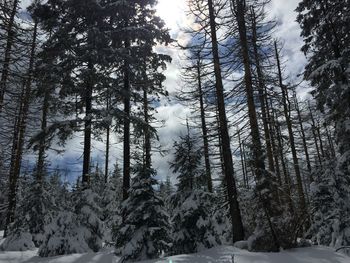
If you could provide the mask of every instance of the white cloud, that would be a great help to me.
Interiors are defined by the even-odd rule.
[[[301,74],[304,68],[306,61],[304,54],[300,50],[303,44],[303,40],[300,36],[300,29],[299,25],[296,21],[297,13],[293,10],[295,10],[300,0],[272,0],[270,4],[270,16],[276,19],[278,23],[275,34],[276,37],[282,41],[284,49],[283,50],[284,59],[286,59],[286,73],[293,79],[299,74]]]

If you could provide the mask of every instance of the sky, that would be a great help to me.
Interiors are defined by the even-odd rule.
[[[278,23],[274,36],[282,41],[284,47],[283,52],[286,69],[285,75],[295,76],[301,73],[306,61],[304,56],[300,49],[303,43],[300,37],[300,31],[299,26],[296,22],[296,13],[294,12],[299,0],[271,0],[267,11]],[[169,168],[169,162],[172,158],[172,147],[173,143],[185,130],[184,121],[190,113],[188,109],[177,102],[171,97],[163,100],[157,110],[155,117],[164,122],[164,127],[160,128],[158,132],[160,143],[165,150],[169,150],[169,154],[165,156],[161,156],[158,154],[153,154],[152,158],[153,162],[153,167],[157,170],[159,179],[164,180],[169,174],[173,182],[176,180]],[[66,179],[71,182],[74,182],[76,177],[81,174],[82,160],[82,139],[81,135],[75,135],[66,145],[66,151],[60,155],[53,152],[48,156],[51,162],[51,168],[60,167],[63,173],[67,175]],[[165,22],[170,31],[172,38],[184,40],[185,36],[180,30],[189,23],[188,18],[185,13],[186,5],[186,0],[158,0],[157,13]],[[163,46],[159,51],[164,51],[172,56],[173,62],[169,64],[165,74],[167,78],[164,84],[170,95],[175,94],[181,83],[179,75],[180,73],[181,61],[178,50],[171,44],[165,50]],[[110,167],[111,169],[117,160],[121,165],[122,157],[122,144],[120,139],[113,135],[111,139],[111,146]],[[104,143],[95,140],[93,144],[93,160],[100,162],[102,167],[104,160]],[[299,92],[303,97],[307,91],[300,90]],[[24,4],[30,0],[23,0],[22,4]]]

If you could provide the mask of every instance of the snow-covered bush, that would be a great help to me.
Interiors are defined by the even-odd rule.
[[[23,178],[20,182],[21,192],[18,199],[18,205],[16,210],[14,222],[8,227],[8,238],[6,238],[6,246],[2,249],[16,250],[23,251],[32,249],[32,242],[37,248],[43,242],[44,226],[50,223],[55,214],[58,210],[56,203],[57,196],[51,191],[52,187],[50,183],[46,181],[40,183],[34,178],[27,178],[24,182]]]
[[[216,231],[216,222],[215,217],[212,217],[212,211],[216,204],[214,195],[205,191],[197,189],[192,191],[178,192],[173,195],[171,200],[173,212],[172,223],[172,235],[173,241],[172,254],[192,253],[220,244],[220,239],[218,234]]]
[[[91,251],[86,240],[86,235],[90,233],[86,233],[86,228],[81,226],[75,214],[71,212],[60,212],[53,222],[45,227],[45,238],[43,243],[39,249],[39,256],[44,257],[54,256],[67,254],[78,253],[82,253],[86,252]]]
[[[102,247],[103,237],[104,239],[105,228],[103,223],[100,218],[100,216],[102,213],[100,206],[100,197],[94,192],[90,189],[80,189],[74,194],[75,198],[75,212],[79,223],[84,229],[84,237],[87,244],[89,248],[95,252],[99,251]]]
[[[100,209],[98,205],[98,196],[90,189],[78,189],[72,194],[75,207],[75,211],[65,211],[59,212],[58,216],[53,219],[53,222],[45,227],[44,241],[39,250],[39,255],[44,257],[47,256],[51,256],[92,251],[96,252],[101,250],[104,232],[104,226],[99,217]]]
[[[168,220],[168,216],[164,209],[164,202],[158,197],[156,192],[153,187],[157,181],[153,178],[154,170],[143,168],[139,168],[137,174],[133,180],[131,189],[129,191],[129,197],[122,203],[121,207],[122,223],[117,225],[114,231],[114,238],[116,242],[116,253],[121,255],[124,261],[133,261],[156,258],[162,254],[168,252],[170,244]]]
[[[35,248],[35,246],[32,240],[33,238],[31,234],[27,232],[23,231],[18,231],[13,233],[12,233],[5,238],[0,247],[0,250],[5,251],[22,251],[31,250]]]

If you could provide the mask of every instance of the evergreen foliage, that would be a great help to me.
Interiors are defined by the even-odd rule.
[[[157,194],[153,187],[158,183],[153,177],[155,172],[154,170],[145,168],[140,165],[135,168],[136,175],[133,179],[132,186],[129,192],[129,197],[122,203],[120,212],[122,217],[121,225],[117,226],[114,233],[117,249],[117,253],[121,255],[123,260],[128,261],[132,261],[156,258],[169,251],[170,244],[169,229],[169,220],[168,215],[164,209],[164,203]]]
[[[216,200],[215,195],[200,189],[201,185],[195,184],[196,180],[203,172],[200,168],[202,163],[202,154],[201,149],[197,147],[196,140],[190,133],[189,127],[186,136],[180,136],[180,140],[174,143],[174,159],[171,163],[172,170],[178,173],[177,179],[179,181],[176,193],[171,196],[170,202],[170,206],[172,213],[171,224],[172,222],[172,234],[173,240],[172,253],[176,254],[189,253],[193,253],[205,248],[209,248],[220,243],[220,239],[216,230],[216,222],[212,215]]]

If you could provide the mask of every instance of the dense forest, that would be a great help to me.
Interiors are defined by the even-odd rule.
[[[306,56],[306,67],[296,75],[289,74],[284,53],[284,40],[274,35],[279,22],[270,15],[270,0],[187,0],[185,13],[190,23],[181,29],[186,41],[174,39],[156,10],[157,0],[32,0],[27,7],[19,0],[0,0],[0,229],[5,233],[0,249],[5,251],[38,249],[39,256],[46,257],[92,251],[97,252],[106,246],[113,247],[123,262],[157,258],[161,256],[191,253],[222,244],[236,244],[251,251],[276,252],[313,243],[337,248],[350,246],[350,4],[347,0],[300,0],[294,13],[304,44],[299,47]],[[162,101],[180,104],[188,110],[187,119],[173,118],[184,125],[177,138],[169,138],[172,147],[165,149],[159,141],[158,130],[164,123],[156,117]],[[72,176],[62,164],[55,161],[79,137],[82,143],[76,150],[80,176]],[[170,48],[180,54],[181,77],[175,92],[169,94],[166,84],[167,68],[172,62]],[[153,162],[155,156],[167,163],[172,174],[160,174]],[[110,153],[120,146],[118,158]],[[104,149],[94,147],[97,141]]]

